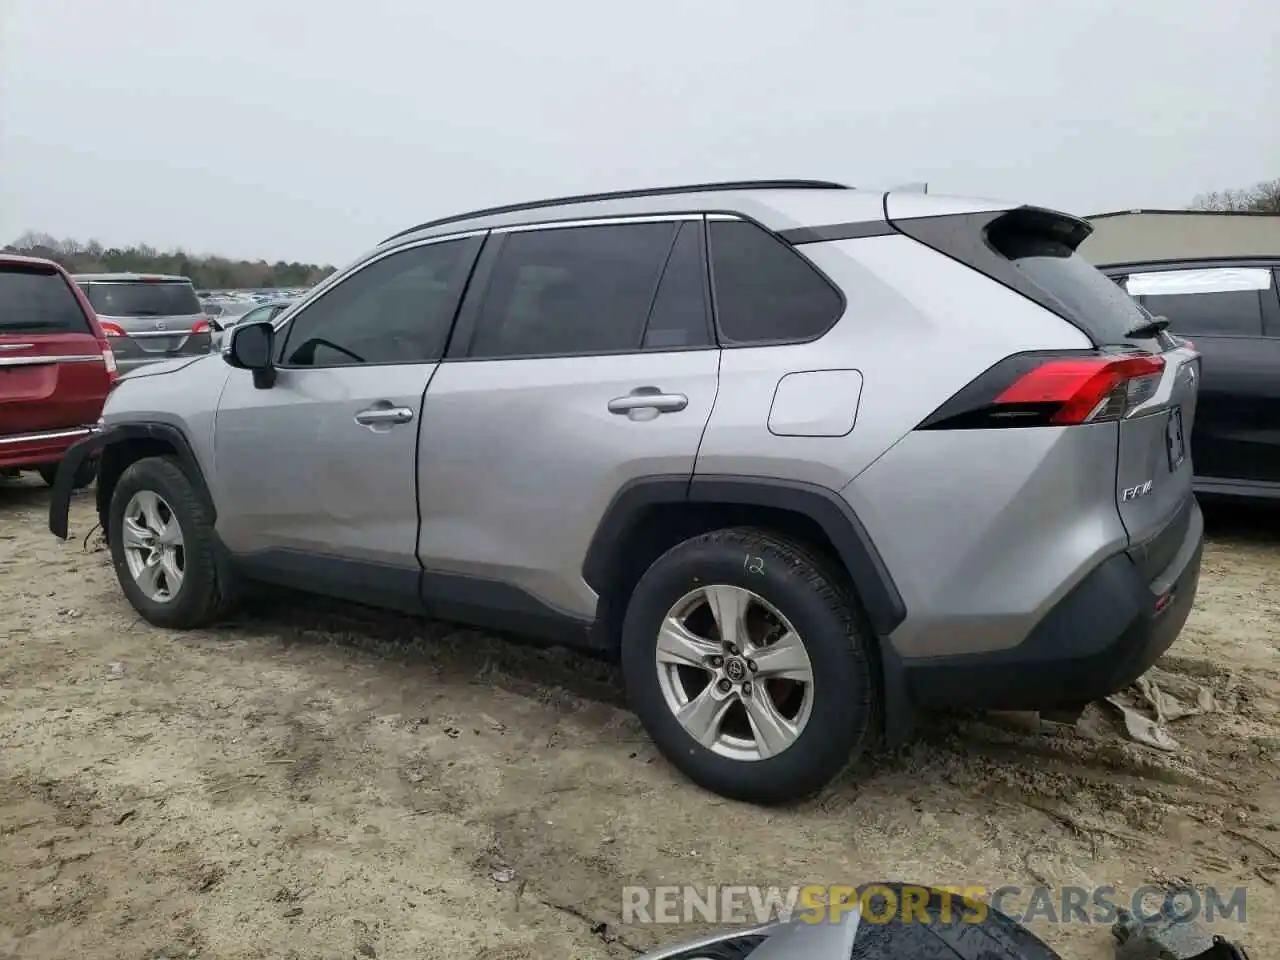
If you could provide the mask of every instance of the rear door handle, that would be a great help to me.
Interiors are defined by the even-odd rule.
[[[413,420],[414,414],[412,409],[405,407],[376,405],[356,413],[354,419],[357,424],[373,427],[383,425],[390,425],[407,423]]]
[[[608,409],[612,414],[625,415],[635,412],[651,410],[660,413],[683,411],[688,405],[688,396],[681,394],[667,394],[654,387],[640,387],[625,396],[615,398],[608,403]]]

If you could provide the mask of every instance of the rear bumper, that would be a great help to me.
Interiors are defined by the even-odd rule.
[[[111,432],[109,428],[105,430],[97,430],[77,441],[67,448],[61,457],[50,497],[49,518],[49,529],[61,539],[67,539],[69,506],[73,490],[76,471],[85,460],[97,457],[110,438]]]
[[[110,338],[109,342],[119,370],[122,374],[139,367],[158,362],[182,358],[203,356],[214,350],[211,332],[196,334],[188,334],[181,347],[177,350],[160,352],[149,352],[143,349],[138,340],[128,336]]]
[[[1022,643],[1010,649],[960,656],[903,661],[906,690],[913,703],[926,708],[954,707],[983,709],[1032,710],[1075,707],[1114,694],[1141,676],[1176,640],[1193,606],[1201,567],[1204,525],[1199,505],[1192,502],[1182,538],[1165,569],[1149,583],[1131,553],[1116,554],[1102,563],[1053,608]]]
[[[96,434],[97,426],[65,428],[10,436],[0,437],[0,469],[26,469],[59,462],[74,443]]]

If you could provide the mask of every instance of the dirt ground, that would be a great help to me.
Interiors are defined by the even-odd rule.
[[[1162,665],[1175,678],[1192,678],[1213,692],[1218,709],[1169,725],[1181,748],[1172,755],[1130,742],[1103,707],[1091,708],[1081,729],[1034,733],[992,718],[938,717],[911,743],[799,808],[769,811],[726,802],[688,785],[662,761],[624,708],[612,668],[564,652],[533,649],[445,626],[291,597],[254,608],[223,629],[182,635],[147,627],[128,607],[92,531],[91,493],[73,501],[72,541],[58,543],[46,529],[47,492],[36,483],[8,483],[0,495],[0,957],[96,960],[139,958],[623,958],[706,929],[621,923],[623,885],[859,883],[885,878],[944,884],[1157,885],[1183,881],[1247,889],[1248,925],[1228,932],[1257,948],[1279,942],[1280,758],[1280,513],[1213,514],[1199,601],[1187,629]],[[1068,960],[1111,957],[1105,926],[1032,924]]]

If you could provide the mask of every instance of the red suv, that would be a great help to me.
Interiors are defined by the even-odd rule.
[[[107,339],[85,297],[63,268],[51,261],[0,253],[0,475],[13,475],[23,470],[36,470],[51,486],[60,460],[71,444],[96,430],[105,400],[117,376],[115,360]],[[73,487],[85,487],[94,479],[97,464],[87,460],[75,475]]]

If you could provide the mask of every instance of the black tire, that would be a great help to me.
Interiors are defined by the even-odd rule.
[[[731,799],[767,804],[794,802],[817,792],[863,754],[875,735],[879,686],[873,673],[872,641],[860,605],[838,570],[801,544],[783,536],[752,528],[734,528],[710,532],[679,544],[660,557],[642,577],[630,599],[623,626],[621,659],[628,699],[656,746],[678,769],[700,786]],[[813,702],[807,724],[790,747],[766,759],[734,760],[703,746],[682,727],[662,694],[655,658],[659,629],[669,609],[690,591],[706,584],[726,584],[750,589],[782,614],[802,637],[814,675]]]
[[[153,625],[177,629],[190,629],[209,625],[227,612],[229,592],[222,580],[216,560],[215,541],[210,513],[197,490],[175,459],[167,457],[149,457],[131,464],[120,477],[113,492],[108,513],[108,537],[113,564],[124,593],[141,616]],[[155,492],[170,506],[182,532],[184,544],[184,567],[181,585],[173,598],[165,602],[158,602],[146,596],[130,573],[123,548],[122,528],[125,510],[133,495],[143,490]]]
[[[88,487],[97,478],[97,460],[84,460],[73,475],[72,490],[79,490]],[[58,464],[49,464],[38,467],[39,474],[46,485],[53,487],[56,477]]]

